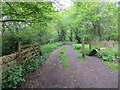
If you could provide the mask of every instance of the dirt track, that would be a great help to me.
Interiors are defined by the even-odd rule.
[[[52,52],[50,57],[42,67],[39,67],[39,69],[30,73],[25,76],[26,80],[19,88],[118,88],[118,73],[113,71],[103,64],[98,58],[86,56],[86,61],[82,61],[78,59],[75,55],[81,55],[81,54],[76,52],[71,49],[71,45],[63,45],[63,46],[53,52]],[[59,61],[57,58],[58,54],[59,56],[59,51],[65,46],[67,47],[67,52],[66,54],[69,58],[68,62],[69,60],[70,65],[66,70],[61,66]]]

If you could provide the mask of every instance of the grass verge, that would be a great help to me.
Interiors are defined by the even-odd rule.
[[[80,55],[76,55],[76,57],[80,59],[81,61],[85,61],[87,59],[85,58]]]
[[[60,59],[60,64],[64,67],[62,68],[67,68],[69,66],[68,59],[67,55],[65,55],[66,51],[66,47],[65,47],[63,48],[62,48],[58,57],[59,61]]]
[[[103,63],[111,69],[117,72],[120,72],[120,68],[118,68],[119,66],[119,64],[117,63],[105,61]]]

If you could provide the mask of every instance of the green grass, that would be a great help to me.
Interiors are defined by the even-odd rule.
[[[82,53],[82,44],[73,44],[72,47],[72,49],[76,51],[77,52]],[[89,45],[85,44],[85,46],[83,47],[85,47],[84,51],[85,55],[88,55],[90,50],[89,49]]]
[[[70,78],[74,78],[76,76],[74,75],[69,75]]]
[[[59,60],[67,60],[68,58],[66,55],[60,54],[58,57]]]
[[[85,61],[87,59],[85,58],[80,55],[76,55],[76,57],[80,59],[81,61]]]
[[[68,60],[68,56],[64,54],[66,53],[66,48],[66,47],[62,48],[58,57],[59,61],[60,59],[60,64],[64,67],[62,68],[66,68],[70,65],[68,61],[66,60]]]
[[[70,64],[66,61],[61,61],[61,66],[62,64],[63,68],[67,68]]]
[[[43,45],[40,46],[40,51],[42,52],[42,56],[46,59],[50,56],[50,53],[56,49],[57,49],[61,46],[67,43],[68,42],[57,42],[55,43]]]
[[[111,62],[107,61],[102,62],[107,66],[113,70],[117,72],[119,71],[120,73],[120,68],[118,69],[119,66],[118,63]]]

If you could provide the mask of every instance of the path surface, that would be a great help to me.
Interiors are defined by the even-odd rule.
[[[52,52],[50,57],[42,67],[39,67],[39,69],[30,73],[25,76],[26,80],[20,87],[21,88],[117,88],[118,86],[118,73],[113,71],[104,65],[98,58],[86,56],[86,61],[81,61],[74,55],[81,55],[80,53],[76,52],[71,49],[71,45],[63,45],[63,46],[53,52]],[[68,62],[69,60],[70,65],[66,70],[61,66],[59,61],[57,58],[61,49],[62,48],[66,46],[67,48],[67,52],[66,54],[69,58]]]

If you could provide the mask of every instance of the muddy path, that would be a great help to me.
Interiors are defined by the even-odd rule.
[[[86,60],[84,61],[79,60],[75,55],[81,55],[81,53],[76,52],[71,49],[71,45],[63,45],[63,46],[56,50],[52,52],[48,60],[40,67],[35,71],[29,73],[25,76],[26,82],[22,83],[18,88],[118,88],[118,73],[113,71],[106,66],[99,60],[95,57],[86,56]],[[66,69],[63,68],[59,61],[57,57],[58,57],[60,51],[62,47],[67,47],[67,50],[66,55],[67,55],[69,59],[68,61],[70,64],[68,68]]]

